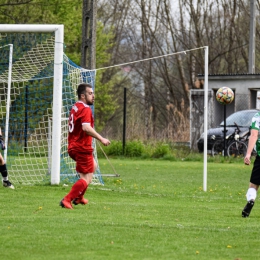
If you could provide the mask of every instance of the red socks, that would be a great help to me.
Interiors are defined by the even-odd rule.
[[[84,183],[86,183],[86,187],[85,188],[79,197],[81,199],[82,199],[86,191],[88,186],[86,182]]]
[[[70,191],[65,197],[64,199],[68,201],[71,201],[76,198],[82,198],[84,194],[87,189],[88,186],[86,181],[82,179],[79,179],[72,187]]]

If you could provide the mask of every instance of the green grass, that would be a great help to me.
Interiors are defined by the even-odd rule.
[[[260,207],[258,203],[258,198],[250,217],[246,219],[241,217],[241,211],[246,202],[245,195],[247,189],[252,166],[245,166],[242,162],[230,163],[208,163],[208,192],[203,192],[203,162],[195,162],[154,160],[112,159],[111,163],[121,177],[117,178],[104,178],[105,186],[90,186],[86,197],[90,200],[87,206],[77,205],[74,210],[61,209],[58,205],[60,200],[69,190],[71,186],[50,186],[46,185],[34,186],[16,186],[16,190],[11,190],[0,187],[0,200],[1,222],[0,249],[1,259],[56,259],[104,259],[108,260],[137,259],[203,259],[207,260],[220,259],[258,259],[260,251],[259,246],[260,239],[259,235]],[[99,162],[102,173],[109,174],[113,172],[108,162],[101,158]]]

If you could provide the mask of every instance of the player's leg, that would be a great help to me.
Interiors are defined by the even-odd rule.
[[[6,164],[0,152],[0,170],[2,177],[3,181],[3,185],[4,187],[14,189],[14,187],[10,181],[9,181],[8,177],[8,173],[7,169]]]
[[[254,205],[257,194],[257,191],[259,187],[259,185],[256,185],[252,183],[250,183],[249,188],[246,195],[247,199],[247,203],[244,208],[242,212],[242,217],[249,217],[251,211]]]
[[[95,172],[97,168],[97,164],[93,157],[92,161],[93,161],[94,168],[89,168],[88,171],[92,170],[94,172],[83,174],[85,173],[80,173],[80,178],[84,180],[86,183],[87,184],[85,188],[81,194],[76,198],[73,200],[73,204],[76,205],[80,204],[84,205],[88,203],[88,200],[84,198],[84,195],[87,190],[87,189],[89,185],[92,181],[94,173]]]
[[[94,171],[95,171],[96,165],[94,162],[92,153],[87,154],[85,153],[77,153],[72,155],[76,160],[76,171],[80,174],[80,178],[72,187],[70,191],[63,199],[60,203],[60,206],[70,209],[72,209],[71,201],[72,203],[72,200],[75,205],[80,204],[87,204],[88,202],[83,196],[86,191],[89,184],[91,183]]]
[[[84,189],[83,189],[81,193],[79,193],[77,197],[73,199],[72,203],[75,205],[81,204],[84,205],[88,203],[88,200],[84,198],[84,195],[88,187],[91,182],[93,177],[93,173],[85,173],[87,174],[80,173],[80,180],[78,181],[84,181],[85,183]]]
[[[246,192],[247,203],[242,211],[242,217],[249,217],[251,211],[255,203],[256,195],[257,197],[257,192],[259,187],[258,183],[260,183],[260,158],[258,155],[255,160],[253,169],[251,174],[249,187],[247,193]]]
[[[73,200],[81,196],[81,194],[85,194],[84,193],[87,188],[87,184],[85,180],[81,178],[75,182],[70,191],[62,200],[60,203],[60,206],[70,209],[72,209],[72,204],[71,204]],[[85,205],[87,202],[86,200],[86,202]]]

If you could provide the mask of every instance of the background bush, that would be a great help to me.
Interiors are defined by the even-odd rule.
[[[111,141],[110,146],[97,145],[97,150],[98,158],[105,158],[104,152],[108,157],[115,158],[130,158],[153,159],[159,159],[173,161],[203,161],[203,153],[199,153],[191,150],[187,145],[182,143],[164,142],[152,142],[154,141],[147,142],[143,142],[139,141],[127,141],[125,148],[125,154],[123,151],[123,146],[121,141]],[[217,162],[224,163],[226,162],[231,163],[243,160],[243,158],[237,158],[218,156],[213,157],[208,154],[208,162]]]
[[[123,150],[123,146],[121,141],[111,141],[111,143],[108,147],[97,145],[97,151],[99,159],[105,157],[103,150],[107,156],[114,157],[127,157],[150,158],[161,158],[165,159],[174,160],[177,158],[183,158],[188,156],[191,152],[189,147],[184,145],[180,145],[175,143],[157,142],[148,142],[144,143],[138,140],[133,141],[128,141],[125,146],[125,153]]]

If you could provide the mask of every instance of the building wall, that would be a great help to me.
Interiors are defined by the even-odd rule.
[[[257,107],[257,92],[260,91],[260,75],[251,75],[246,74],[244,75],[227,75],[213,76],[209,76],[208,88],[213,90],[215,95],[217,90],[221,87],[225,86],[230,88],[235,92],[235,96],[232,107],[228,106],[227,105],[227,109],[229,109],[229,113],[246,109],[255,108]]]
[[[208,78],[209,100],[208,109],[208,128],[217,127],[224,119],[224,106],[218,103],[215,98],[216,93],[219,88],[225,86],[231,88],[234,92],[235,95],[234,100],[231,104],[226,106],[226,117],[237,111],[254,108],[260,108],[260,74],[246,74],[244,75],[209,75]],[[197,150],[196,141],[203,132],[204,126],[204,90],[202,89],[197,90],[193,89],[190,93],[190,102],[191,112],[190,116],[191,122],[191,127],[190,138],[191,148]],[[204,80],[204,75],[199,75],[198,79],[202,81]]]
[[[260,91],[260,75],[249,75],[245,74],[247,75],[231,75],[211,76],[209,74],[208,81],[209,79],[208,88],[211,89],[217,89],[223,86],[226,86],[237,91],[238,94],[249,94],[251,88],[252,89],[259,89]]]

